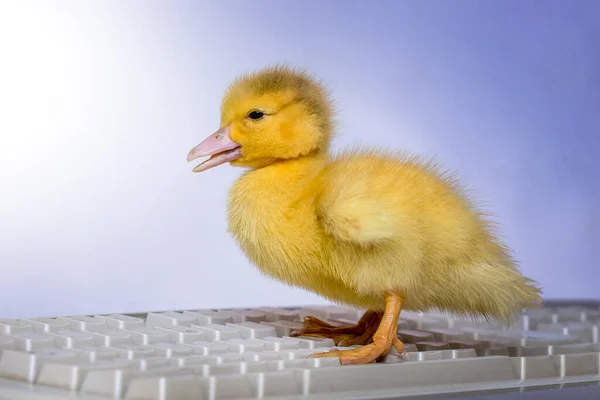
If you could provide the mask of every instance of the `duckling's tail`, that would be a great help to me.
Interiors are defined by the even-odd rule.
[[[537,308],[542,306],[543,302],[540,289],[535,281],[522,275],[511,263],[481,261],[465,271],[464,281],[465,293],[470,293],[470,304],[474,313],[482,315],[487,319],[493,319],[510,325],[514,320],[516,314],[525,308]]]
[[[452,278],[453,284],[461,289],[459,293],[455,293],[451,296],[438,296],[436,303],[440,311],[449,312],[458,316],[476,319],[483,318],[488,321],[497,321],[506,326],[512,325],[519,312],[526,308],[536,308],[542,305],[541,290],[535,281],[522,275],[516,268],[513,262],[509,259],[503,260],[473,260],[470,264],[461,268],[459,273]]]

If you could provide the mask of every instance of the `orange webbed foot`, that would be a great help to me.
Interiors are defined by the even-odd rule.
[[[398,319],[403,302],[403,298],[396,294],[386,293],[385,299],[386,303],[385,310],[380,316],[374,333],[371,334],[372,342],[361,347],[347,350],[332,350],[328,352],[313,354],[311,358],[339,357],[341,364],[361,364],[370,363],[381,360],[388,355],[393,346],[400,354],[404,354],[404,346],[397,335],[397,329]],[[365,330],[361,339],[355,341],[361,341],[370,334]],[[345,345],[352,345],[353,338],[344,342]]]
[[[331,338],[336,345],[346,346],[367,344],[371,342],[374,334],[381,320],[383,313],[369,310],[363,316],[356,325],[340,326],[335,326],[327,323],[317,318],[308,316],[304,320],[305,327],[299,330],[293,331],[290,336],[306,336]]]

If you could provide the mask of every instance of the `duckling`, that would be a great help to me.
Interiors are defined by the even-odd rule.
[[[305,71],[285,66],[272,66],[237,78],[228,88],[222,101],[220,129],[192,149],[187,156],[188,161],[211,156],[192,170],[201,172],[225,163],[246,169],[230,190],[228,205],[228,230],[247,257],[262,273],[290,285],[311,291],[335,303],[367,311],[356,325],[335,326],[314,317],[305,317],[304,328],[293,334],[333,338],[338,346],[362,345],[351,349],[335,349],[312,357],[339,357],[341,364],[359,364],[380,361],[394,348],[403,354],[404,346],[397,333],[401,310],[422,311],[436,310],[460,316],[510,322],[515,313],[525,307],[536,307],[542,302],[537,283],[521,274],[509,250],[496,235],[487,214],[478,211],[461,184],[453,175],[442,170],[433,160],[396,151],[356,148],[332,155],[329,150],[334,130],[334,105],[327,88]]]

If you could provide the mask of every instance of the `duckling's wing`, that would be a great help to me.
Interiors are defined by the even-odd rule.
[[[362,156],[336,160],[329,166],[323,176],[323,185],[322,192],[317,203],[317,216],[323,228],[326,232],[340,240],[361,245],[365,245],[386,242],[399,236],[404,225],[398,204],[402,189],[399,184],[397,168],[389,168],[390,160],[386,160],[379,157],[366,157]]]
[[[436,218],[433,214],[456,216],[458,212],[469,207],[469,201],[462,195],[463,191],[461,186],[449,172],[439,169],[436,162],[431,158],[397,152],[389,152],[382,150],[366,150],[356,149],[344,153],[331,160],[322,175],[322,191],[317,206],[317,214],[325,231],[341,240],[363,245],[374,244],[396,240],[403,242],[408,239],[417,246],[422,238],[420,226],[425,215],[429,213],[429,219]],[[443,223],[451,222],[462,223],[460,217],[444,218]]]
[[[365,245],[386,241],[393,238],[397,230],[394,218],[381,200],[369,193],[362,195],[357,194],[350,190],[342,190],[337,193],[322,197],[317,212],[318,217],[325,231],[340,240]]]

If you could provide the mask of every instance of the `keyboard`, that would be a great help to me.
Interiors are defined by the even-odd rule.
[[[126,399],[130,400],[189,399],[377,399],[408,398],[515,399],[537,393],[540,399],[550,399],[552,393],[560,392],[560,398],[600,398],[600,302],[546,302],[543,308],[522,311],[512,327],[503,328],[494,323],[464,320],[441,314],[402,312],[397,332],[405,344],[405,354],[399,354],[393,349],[383,362],[364,365],[340,365],[338,358],[308,358],[315,353],[330,350],[334,345],[332,339],[290,336],[291,331],[302,327],[302,319],[309,314],[335,325],[356,323],[363,312],[334,306],[314,306],[279,308],[185,310],[46,318],[0,319],[0,399]],[[588,397],[570,396],[569,391],[586,391]]]

